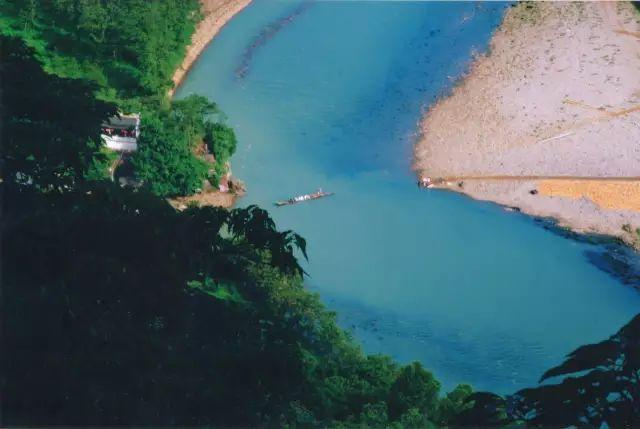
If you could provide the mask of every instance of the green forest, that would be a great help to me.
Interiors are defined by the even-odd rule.
[[[137,177],[159,196],[174,196],[191,195],[202,189],[205,181],[217,186],[219,180],[227,171],[227,162],[235,149],[235,137],[233,130],[220,121],[221,113],[214,104],[201,97],[191,96],[179,101],[171,101],[166,94],[173,85],[171,78],[183,57],[196,23],[200,17],[197,0],[148,1],[144,0],[0,0],[0,31],[7,36],[20,38],[30,48],[46,72],[61,78],[79,79],[90,85],[95,99],[112,106],[111,114],[136,112],[141,114],[140,150],[133,155],[132,163]],[[87,178],[102,179],[110,176],[109,167],[114,160],[114,154],[100,149],[99,135],[85,140],[83,172]],[[69,119],[75,108],[71,100],[57,107],[69,110]],[[215,156],[214,166],[204,160],[202,149]],[[61,98],[78,96],[62,89]]]
[[[181,212],[173,209],[162,197],[195,192],[203,179],[216,180],[237,145],[232,128],[208,119],[220,114],[214,103],[199,96],[171,102],[166,97],[172,71],[179,62],[198,16],[196,1],[90,0],[1,1],[0,72],[1,83],[2,303],[2,391],[0,419],[1,426],[120,425],[305,428],[423,428],[467,426],[518,427],[630,427],[640,425],[640,314],[602,343],[582,346],[541,377],[545,383],[504,396],[462,385],[444,393],[435,375],[416,362],[403,365],[386,356],[365,354],[314,294],[305,289],[305,275],[298,258],[306,258],[306,240],[293,231],[280,231],[266,211],[258,207],[228,210],[210,207],[191,207]],[[121,188],[102,174],[110,158],[99,142],[100,123],[121,109],[141,111],[143,120],[140,150],[133,163],[148,185],[137,189]],[[202,144],[217,157],[213,169],[193,153]]]

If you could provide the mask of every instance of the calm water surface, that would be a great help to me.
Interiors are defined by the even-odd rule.
[[[419,360],[432,370],[447,390],[459,382],[469,382],[477,388],[506,392],[534,384],[542,373],[578,345],[608,337],[640,310],[640,295],[588,262],[604,250],[600,247],[563,238],[544,229],[525,216],[504,212],[501,208],[442,191],[419,191],[409,167],[416,124],[426,106],[448,91],[467,66],[474,52],[484,50],[507,5],[497,3],[369,2],[325,2],[303,3],[258,0],[230,22],[200,59],[178,94],[199,93],[218,101],[241,141],[233,162],[234,174],[246,182],[250,193],[241,202],[270,208],[274,201],[322,188],[336,192],[336,196],[315,202],[270,210],[280,228],[294,229],[306,237],[309,245],[308,283],[339,316],[340,324],[353,332],[366,351],[386,353],[403,362]]]

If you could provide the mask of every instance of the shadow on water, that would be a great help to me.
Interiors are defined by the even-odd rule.
[[[236,67],[235,72],[236,79],[240,80],[246,77],[249,72],[251,63],[256,51],[270,40],[287,25],[294,21],[297,17],[306,11],[312,5],[312,1],[304,1],[304,2],[295,7],[292,11],[285,16],[280,18],[264,27],[264,28],[255,38],[244,51],[239,65]]]
[[[483,203],[491,205],[510,211],[513,215],[526,217],[539,227],[568,240],[593,246],[583,251],[586,260],[592,265],[623,284],[632,287],[640,293],[640,253],[630,247],[620,239],[605,234],[589,233],[579,233],[559,225],[557,220],[551,217],[541,217],[522,213],[519,208],[506,206],[488,201],[476,201],[476,203]]]
[[[440,378],[445,391],[452,389],[457,382],[465,382],[477,385],[481,381],[490,381],[500,386],[499,391],[511,392],[510,383],[514,386],[524,383],[522,378],[529,376],[519,372],[526,359],[515,350],[527,350],[528,355],[540,355],[545,353],[540,345],[523,337],[514,335],[507,329],[493,332],[481,341],[470,340],[467,332],[432,323],[428,318],[403,315],[380,308],[370,306],[354,300],[333,296],[327,298],[331,306],[341,308],[339,315],[339,322],[368,352],[387,354],[404,363],[411,361],[430,361],[429,369]],[[472,355],[474,359],[487,360],[496,364],[470,367],[468,360]],[[545,368],[529,368],[539,376]],[[455,373],[458,378],[454,381],[445,375]]]
[[[582,243],[595,245],[583,252],[588,262],[604,272],[618,280],[624,284],[632,287],[640,292],[640,255],[620,240],[610,236],[599,234],[580,234],[558,225],[557,221],[551,218],[534,218],[534,221],[543,228],[559,236]]]

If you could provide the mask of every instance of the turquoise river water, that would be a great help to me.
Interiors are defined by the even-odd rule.
[[[222,107],[239,138],[239,148],[232,161],[235,176],[247,182],[248,194],[239,205],[256,204],[269,208],[280,228],[296,230],[308,239],[308,284],[339,317],[341,325],[351,331],[367,352],[388,354],[402,362],[420,360],[449,389],[460,381],[504,394],[536,383],[541,374],[577,346],[608,337],[640,310],[640,293],[599,267],[606,246],[568,239],[547,229],[529,217],[448,192],[418,190],[409,165],[418,122],[426,106],[447,92],[469,64],[474,51],[484,51],[507,6],[501,3],[372,1],[323,1],[308,3],[257,0],[230,22],[201,57],[178,92],[179,98],[195,92],[210,97]],[[320,188],[337,193],[333,197],[289,207],[273,208],[272,202]]]

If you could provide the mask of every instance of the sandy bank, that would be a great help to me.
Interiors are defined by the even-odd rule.
[[[492,40],[489,55],[477,58],[468,74],[447,98],[442,99],[428,111],[422,123],[422,137],[415,149],[415,168],[420,177],[449,178],[451,185],[442,185],[477,198],[517,207],[530,214],[555,217],[564,225],[580,231],[603,233],[621,237],[630,243],[638,239],[635,229],[640,226],[640,108],[640,15],[630,3],[528,2],[510,8]],[[629,180],[592,180],[614,176]],[[505,176],[509,178],[482,180],[487,176]],[[549,176],[542,180],[530,180],[530,176]]]
[[[189,45],[184,59],[181,65],[175,72],[172,79],[176,88],[180,85],[191,67],[213,38],[231,18],[243,9],[250,4],[251,0],[201,0],[201,11],[203,15],[203,19],[199,22],[193,35],[191,44]],[[175,89],[169,91],[169,96],[173,96]]]
[[[179,210],[183,210],[192,205],[199,206],[212,206],[228,208],[232,207],[240,196],[230,192],[211,191],[213,192],[208,192],[186,197],[180,197],[166,200],[174,207]]]

